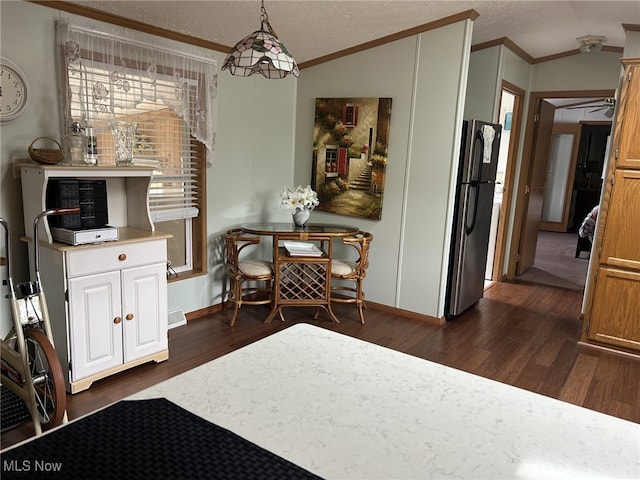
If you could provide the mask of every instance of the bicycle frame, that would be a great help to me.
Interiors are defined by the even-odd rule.
[[[54,343],[46,300],[41,284],[39,268],[38,227],[40,220],[49,215],[69,214],[79,212],[79,208],[60,208],[43,211],[35,218],[33,226],[34,270],[35,280],[15,285],[13,281],[11,258],[11,244],[8,223],[0,217],[0,224],[4,226],[8,276],[7,283],[9,290],[7,297],[10,301],[13,325],[9,333],[1,342],[2,369],[1,374],[3,385],[21,398],[25,403],[33,420],[36,435],[40,435],[42,431],[42,425],[38,408],[39,397],[36,393],[27,347],[25,329],[32,327],[43,331],[53,349]],[[67,421],[66,410],[63,416],[63,423]],[[43,380],[35,378],[36,382]]]
[[[41,434],[42,430],[38,412],[35,402],[35,391],[32,379],[31,379],[25,340],[13,281],[11,265],[11,245],[8,224],[4,219],[0,218],[0,222],[5,230],[5,237],[8,275],[7,284],[9,288],[8,298],[10,299],[13,322],[13,326],[7,337],[1,342],[1,358],[13,371],[6,370],[7,367],[3,364],[2,373],[2,384],[21,398],[25,403],[33,420],[36,435]],[[15,343],[13,349],[10,344],[13,339]]]

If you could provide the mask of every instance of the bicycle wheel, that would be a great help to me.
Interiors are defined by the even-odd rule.
[[[66,394],[64,377],[57,353],[44,332],[38,329],[26,328],[25,333],[26,348],[29,359],[30,372],[34,385],[36,405],[40,418],[42,429],[46,430],[61,424],[66,410]]]

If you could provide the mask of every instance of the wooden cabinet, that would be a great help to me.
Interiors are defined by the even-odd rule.
[[[640,271],[640,170],[617,169],[614,175],[614,183],[611,192],[609,207],[607,213],[605,231],[602,242],[602,249],[599,261],[603,264]],[[638,315],[640,321],[640,309]]]
[[[626,353],[640,354],[640,134],[640,59],[623,59],[625,68],[611,148],[611,155],[606,178],[607,182],[600,207],[594,250],[597,254],[593,259],[586,292],[582,342],[588,344],[616,349]]]
[[[640,169],[640,90],[640,59],[633,59],[635,60],[626,62],[625,76],[624,81],[626,84],[626,92],[622,92],[625,98],[621,98],[621,106],[620,113],[624,116],[620,120],[620,137],[617,147],[617,168],[625,168]]]
[[[56,348],[62,364],[68,391],[74,393],[87,389],[96,380],[149,361],[162,361],[168,359],[168,320],[166,266],[168,234],[156,232],[149,215],[147,198],[152,170],[145,167],[76,167],[25,165],[21,168],[26,233],[32,234],[31,222],[38,213],[46,209],[46,193],[49,180],[60,178],[78,178],[107,179],[109,224],[119,228],[118,241],[75,246],[54,242],[47,225],[39,230],[40,260],[40,274],[48,305]],[[24,241],[34,241],[29,236]]]
[[[589,340],[609,345],[640,351],[640,271],[624,270],[602,267],[598,270],[598,279],[595,286],[594,299],[589,332]]]

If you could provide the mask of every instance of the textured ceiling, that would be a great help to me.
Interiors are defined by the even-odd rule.
[[[479,13],[479,17],[474,21],[472,41],[474,45],[506,37],[535,59],[574,50],[579,46],[575,38],[587,35],[602,35],[608,38],[605,46],[624,47],[625,35],[622,24],[640,25],[640,0],[567,1],[561,0],[527,1],[444,0],[428,1],[398,0],[393,1],[373,0],[264,0],[271,25],[299,64],[354,46],[471,9]],[[260,0],[158,1],[105,1],[76,1],[70,2],[227,46],[231,46],[260,26]]]

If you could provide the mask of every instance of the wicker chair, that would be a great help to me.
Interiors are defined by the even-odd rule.
[[[239,227],[226,232],[224,236],[225,240],[226,254],[225,266],[227,270],[230,282],[227,301],[234,304],[234,311],[230,326],[235,324],[239,308],[244,304],[249,305],[263,305],[272,303],[273,266],[271,262],[260,260],[240,259],[241,255],[245,249],[260,243],[260,238],[246,235]],[[262,281],[265,286],[259,286]]]
[[[364,310],[366,306],[364,299],[363,283],[369,263],[368,259],[370,246],[374,236],[370,233],[361,231],[356,236],[343,238],[343,243],[353,248],[357,253],[357,258],[354,260],[338,259],[333,259],[331,263],[331,276],[332,280],[331,293],[331,302],[342,303],[355,303],[358,307],[361,324],[365,324]]]

